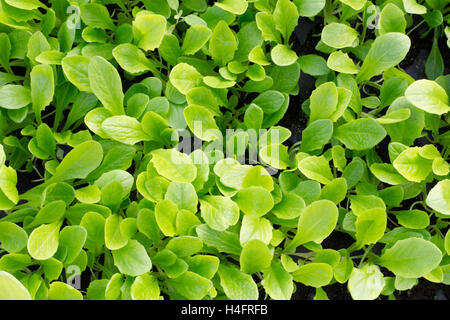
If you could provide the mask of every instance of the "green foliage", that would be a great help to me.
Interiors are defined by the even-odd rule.
[[[314,287],[314,300],[327,300],[328,285],[343,284],[354,300],[395,299],[396,294],[428,281],[449,286],[450,262],[449,98],[450,88],[445,43],[450,48],[449,12],[445,1],[287,0],[135,0],[80,0],[74,1],[0,0],[0,300],[157,300],[172,299],[225,300],[289,299],[303,286]],[[76,290],[68,281],[83,272],[82,288]],[[422,69],[415,65],[417,51],[426,52]],[[302,24],[310,20],[316,27],[310,32]],[[351,240],[347,247],[339,239],[344,235]]]

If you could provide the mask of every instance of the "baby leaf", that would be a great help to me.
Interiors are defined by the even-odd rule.
[[[373,300],[377,298],[381,293],[385,285],[385,280],[378,266],[369,264],[365,264],[362,268],[353,268],[353,270],[348,281],[348,289],[351,295],[354,300]]]
[[[178,212],[178,208],[175,203],[170,200],[164,200],[159,202],[158,202],[155,208],[155,217],[157,224],[164,235],[169,236],[176,236],[176,220]],[[149,224],[149,235],[150,233],[154,234],[153,230],[151,230]]]
[[[359,248],[364,245],[376,243],[384,234],[386,228],[387,222],[387,216],[385,210],[378,208],[373,208],[375,209],[370,209],[359,214],[356,221],[356,235],[357,243]]]
[[[398,211],[394,212],[395,215],[399,223],[403,226],[407,228],[414,229],[424,229],[430,224],[430,219],[428,215],[425,211],[415,209],[413,210],[406,210]]]
[[[379,264],[387,268],[395,274],[407,278],[419,278],[431,272],[434,268],[438,266],[442,258],[442,252],[432,243],[420,238],[408,238],[410,239],[399,240],[390,248],[386,250],[384,254],[380,258]]]
[[[383,140],[386,135],[385,129],[375,120],[371,118],[361,118],[340,126],[334,131],[334,137],[343,143],[344,143],[347,148],[354,150],[364,150],[372,148],[376,145]]]
[[[427,11],[426,7],[422,5],[418,4],[416,0],[402,0],[405,10],[407,13],[416,14],[425,14]]]
[[[333,180],[333,176],[328,162],[325,157],[310,156],[301,160],[298,164],[299,169],[304,175],[310,179],[315,180],[323,184],[327,184]]]
[[[273,199],[269,191],[263,187],[255,186],[250,187],[239,190],[237,194],[233,198],[239,207],[241,211],[248,215],[255,217],[260,217],[264,215],[272,209],[274,205]]]
[[[61,181],[75,179],[82,179],[99,166],[103,157],[103,151],[100,143],[93,141],[87,141],[80,144],[70,151],[56,169],[52,179],[54,181]]]
[[[371,46],[366,56],[358,74],[356,80],[358,83],[363,81],[368,80],[372,77],[380,74],[384,71],[395,66],[403,60],[408,52],[411,45],[409,37],[401,33],[395,32],[390,32],[377,37]]]
[[[332,22],[323,28],[321,36],[321,40],[327,45],[333,48],[339,49],[347,47],[355,47],[358,42],[358,32],[352,28],[344,24],[340,23]]]
[[[297,218],[301,213],[305,206],[306,206],[304,200],[299,195],[293,194],[288,193],[288,194],[283,195],[281,202],[277,203],[271,211],[274,215],[275,214],[278,218],[287,220]]]
[[[269,244],[272,238],[272,232],[273,228],[269,220],[262,218],[256,218],[246,215],[245,215],[242,220],[240,232],[240,240],[241,244],[244,244],[251,240],[259,240],[265,244]]]
[[[272,259],[272,255],[266,244],[258,240],[251,240],[245,244],[241,253],[239,262],[240,260],[241,271],[245,273],[250,274],[262,271],[269,267]]]
[[[410,181],[416,182],[420,182],[424,180],[428,175],[431,171],[432,161],[428,159],[424,158],[419,155],[420,149],[419,147],[413,147],[405,150],[394,160],[393,165],[394,167],[402,176]]]
[[[450,111],[448,95],[444,89],[434,81],[422,79],[415,82],[409,86],[405,93],[405,95],[409,102],[413,104],[416,107],[429,113],[441,115],[449,112]]]
[[[139,48],[132,44],[127,43],[117,46],[112,52],[113,56],[122,68],[128,72],[135,74],[143,73],[152,69],[152,67],[149,61],[143,52]]]
[[[287,46],[285,45],[278,44],[272,49],[271,53],[271,57],[273,61],[276,65],[283,66],[288,66],[296,62],[297,58],[298,58],[296,53]]]
[[[184,115],[187,123],[192,132],[199,138],[205,141],[210,141],[222,138],[221,134],[212,113],[207,109],[203,107],[194,105],[190,105],[184,109]]]
[[[204,196],[200,201],[200,207],[201,215],[210,228],[220,231],[224,231],[229,227],[236,224],[239,218],[239,208],[237,204],[232,200],[228,197],[218,196]]]
[[[330,283],[333,277],[333,271],[332,267],[328,264],[324,263],[310,263],[305,265],[304,265],[292,273],[294,281],[302,283],[305,285],[310,286],[317,288],[324,286]]]
[[[161,300],[160,290],[157,279],[154,275],[144,274],[137,277],[133,283],[131,287],[131,296],[133,300]]]
[[[176,291],[180,294],[187,299],[198,300],[203,299],[208,293],[213,286],[213,284],[210,280],[190,271],[187,271],[178,277],[171,279],[167,281],[169,285],[173,286]]]
[[[151,161],[155,167],[159,174],[172,181],[191,183],[196,177],[197,173],[197,169],[193,163],[191,158],[185,154],[179,152],[175,149],[159,149],[152,152],[152,157]]]
[[[62,59],[61,64],[65,75],[69,81],[77,87],[80,91],[91,92],[91,90],[88,73],[89,67],[90,58],[82,56],[69,56]]]
[[[183,94],[187,94],[190,90],[196,87],[199,83],[200,79],[202,79],[202,75],[198,72],[196,68],[186,63],[178,63],[172,70],[169,77],[170,81],[173,85],[179,92]]]
[[[364,6],[367,1],[365,0],[339,0],[343,3],[349,6],[353,9],[357,11],[361,10]]]
[[[273,17],[275,22],[276,29],[281,33],[286,44],[288,42],[291,34],[296,26],[298,21],[299,15],[296,5],[292,2],[287,0],[278,0],[273,13]]]
[[[112,254],[114,259],[114,263],[122,274],[128,275],[134,277],[142,275],[150,271],[152,267],[152,263],[143,245],[135,240],[129,240],[127,244],[123,247],[117,250],[112,250]]]
[[[318,200],[306,207],[303,211],[299,219],[298,224],[297,233],[292,241],[287,246],[286,250],[292,249],[302,244],[312,241],[320,244],[324,239],[330,235],[336,225],[338,217],[338,211],[336,205],[332,202],[328,200]]]
[[[265,271],[263,277],[262,284],[267,293],[272,299],[279,300],[288,300],[291,298],[293,291],[293,277],[284,269],[280,263],[274,262],[269,269]]]
[[[120,115],[124,114],[123,101],[124,96],[122,90],[122,86],[121,79],[117,71],[108,61],[101,57],[97,56],[90,59],[88,70],[89,84],[92,91],[102,103],[104,107],[114,115]]]
[[[310,121],[313,122],[319,119],[325,119],[330,118],[335,111],[338,103],[338,91],[336,85],[332,82],[326,82],[314,90],[311,95],[310,100],[310,110],[311,112],[310,117]]]
[[[273,15],[270,14],[266,12],[258,12],[255,17],[256,17],[256,22],[259,29],[261,30],[263,39],[269,41],[274,41],[279,43],[281,42],[281,38],[279,32],[276,30],[275,23]]]
[[[37,119],[41,119],[41,111],[43,111],[45,107],[49,105],[53,99],[55,85],[54,83],[53,70],[49,65],[41,64],[34,67],[33,68],[30,74],[31,80],[31,93],[32,103],[33,109],[36,115]]]
[[[300,149],[303,152],[307,152],[320,149],[329,142],[333,134],[333,124],[331,120],[327,119],[320,119],[311,123],[306,129],[302,131],[302,141]]]
[[[115,214],[110,216],[106,219],[104,228],[105,242],[107,248],[111,250],[116,250],[124,247],[128,243],[128,239],[123,236],[120,230],[120,225],[123,219],[118,215]]]
[[[96,3],[85,3],[80,6],[81,18],[86,25],[93,27],[98,27],[98,28],[114,30],[115,26],[106,7],[100,4]]]
[[[10,253],[20,252],[27,245],[28,237],[27,233],[22,228],[11,222],[5,221],[0,223],[0,241],[2,249],[3,249]]]
[[[404,17],[404,13],[399,7],[392,3],[388,3],[382,10],[380,14],[380,18],[379,22],[380,28],[380,34],[385,34],[391,32],[396,32],[405,33],[406,25],[406,21]]]
[[[358,69],[351,58],[345,53],[341,51],[336,51],[332,53],[331,53],[329,57],[328,56],[327,64],[328,68],[335,71],[348,74],[356,74],[358,73]]]
[[[444,180],[440,181],[429,191],[426,201],[426,204],[433,209],[445,215],[450,215],[450,182],[449,178]]]
[[[226,23],[225,21],[221,20],[215,27],[209,42],[209,51],[214,61],[220,66],[224,66],[233,59],[236,49],[237,51],[238,46],[235,35],[233,33]]]
[[[205,45],[208,41],[212,35],[212,31],[206,26],[194,25],[187,30],[185,36],[181,49],[183,54],[188,55],[193,55]]]
[[[259,295],[256,283],[254,281],[250,275],[242,273],[240,270],[235,267],[230,265],[224,265],[220,264],[218,272],[220,279],[220,283],[226,294],[229,299],[236,300],[257,300]]]
[[[216,6],[222,9],[237,15],[241,15],[244,14],[247,9],[248,5],[248,4],[247,0],[220,0],[215,3]]]
[[[7,109],[18,109],[22,108],[26,106],[32,102],[30,89],[19,85],[14,85],[8,84],[0,87],[0,107]]]
[[[143,49],[145,51],[152,51],[160,46],[166,31],[167,22],[164,16],[158,14],[154,14],[148,11],[144,10],[137,14],[135,19],[132,24],[133,26],[133,34],[136,41],[138,47]]]
[[[29,254],[33,258],[37,260],[46,260],[52,257],[56,252],[58,248],[59,240],[59,232],[62,222],[57,221],[50,224],[46,224],[39,227],[33,230],[29,237],[27,246]]]
[[[27,289],[24,287],[22,283],[9,273],[4,271],[0,271],[0,300],[32,300],[31,296]]]
[[[327,0],[294,0],[294,3],[297,5],[300,16],[308,17],[312,17],[316,15],[325,7],[326,1]]]
[[[144,140],[149,140],[149,138],[142,129],[141,125],[135,118],[123,115],[106,118],[101,124],[101,129],[111,138],[115,140],[129,145],[133,145]]]
[[[79,255],[86,241],[87,237],[87,232],[85,228],[81,226],[67,226],[62,229],[60,234],[58,251],[56,255],[59,256],[64,255],[64,259],[62,259],[66,265],[72,264]]]
[[[165,198],[174,202],[180,210],[182,209],[189,210],[195,213],[197,211],[198,197],[195,189],[192,184],[188,183],[182,183],[173,181],[170,184],[165,195]]]

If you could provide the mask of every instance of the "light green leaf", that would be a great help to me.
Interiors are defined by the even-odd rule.
[[[251,187],[240,189],[233,199],[239,207],[240,210],[245,214],[254,217],[260,217],[266,214],[273,208],[274,204],[273,198],[268,190],[262,187],[256,186],[251,186]]]
[[[380,34],[385,34],[391,32],[396,32],[405,33],[406,26],[407,24],[404,15],[404,13],[399,7],[392,3],[387,3],[383,8],[380,14],[379,27],[380,25]]]
[[[220,8],[224,10],[232,13],[237,15],[241,15],[245,13],[247,9],[248,5],[248,4],[247,0],[220,0],[216,2],[215,1],[215,5]]]
[[[25,230],[20,227],[12,222],[5,221],[0,223],[0,238],[1,248],[5,250],[10,253],[20,252],[24,248],[27,246],[28,236]]]
[[[161,300],[160,291],[159,285],[156,277],[152,275],[148,274],[144,274],[137,277],[133,283],[131,287],[131,296],[133,300]]]
[[[51,224],[43,225],[33,230],[29,237],[27,246],[30,256],[37,260],[46,260],[52,257],[56,252],[58,248],[59,242],[59,232],[62,222],[58,221]]]
[[[22,283],[9,273],[4,271],[0,271],[0,300],[32,300],[31,296],[27,289],[24,287]]]
[[[152,151],[152,157],[151,161],[160,175],[172,181],[182,182],[187,183],[191,183],[196,178],[197,174],[197,168],[193,163],[191,158],[187,155],[179,152],[175,149],[160,149]]]
[[[298,58],[297,54],[287,46],[285,45],[278,44],[272,49],[271,54],[272,61],[277,65],[282,66],[287,66],[291,65],[296,62]]]
[[[354,300],[373,300],[377,298],[381,293],[385,285],[384,277],[380,270],[378,266],[374,265],[367,264],[360,268],[353,268],[353,270],[348,281],[348,289],[351,295]]]
[[[299,282],[305,285],[314,287],[319,288],[326,285],[330,283],[333,278],[333,271],[332,267],[328,264],[324,263],[310,263],[302,266],[298,269],[292,273],[294,281]]]
[[[298,167],[301,172],[308,178],[319,182],[323,184],[328,184],[333,180],[333,176],[331,170],[328,160],[324,156],[317,157],[319,156],[310,156],[303,159],[298,163]]]
[[[275,23],[276,28],[282,35],[285,43],[288,43],[291,34],[298,23],[299,14],[296,5],[292,2],[288,0],[278,0],[274,9],[273,16]],[[290,63],[285,65],[292,64]],[[272,55],[273,57],[273,50]]]
[[[416,107],[426,112],[439,115],[448,113],[450,111],[449,100],[448,96],[445,90],[438,84],[435,81],[423,79],[414,82],[406,89],[405,95],[409,102],[413,104]]]
[[[267,245],[262,242],[258,240],[251,240],[244,245],[240,256],[240,263],[241,271],[248,274],[252,274],[257,272],[261,272],[270,266],[272,259],[272,255]]]
[[[355,47],[358,43],[358,32],[352,28],[344,24],[340,23],[333,22],[328,24],[323,28],[321,36],[321,40],[327,45],[333,48],[339,49],[347,47]]]
[[[332,82],[327,82],[322,84],[313,91],[310,97],[310,121],[313,122],[319,119],[329,119],[335,112],[337,107],[338,101],[338,91],[336,85]]]
[[[419,238],[407,238],[409,239],[399,240],[380,257],[379,264],[385,267],[391,271],[396,275],[406,278],[417,278],[422,277],[430,272],[439,265],[442,258],[442,254],[439,248],[429,241]]]
[[[210,228],[220,231],[224,231],[229,227],[236,224],[239,218],[239,208],[237,204],[232,200],[228,197],[218,196],[213,196],[209,195],[200,199],[200,207],[201,215]]]
[[[120,115],[106,118],[101,124],[101,128],[110,138],[125,144],[132,145],[145,140],[150,140],[148,135],[144,132],[140,123],[134,118],[129,116],[123,115]]]
[[[426,201],[426,204],[433,209],[445,215],[450,215],[450,182],[449,178],[444,180],[440,181],[429,191]]]
[[[326,2],[326,0],[294,0],[294,3],[297,5],[300,16],[308,17],[312,17],[317,15],[325,6]]]
[[[303,211],[299,219],[297,233],[292,241],[288,245],[286,249],[292,249],[302,244],[312,241],[320,243],[331,234],[336,225],[338,217],[338,210],[335,204],[328,200],[318,200],[306,207]]]
[[[359,83],[380,74],[386,70],[399,64],[406,56],[411,45],[411,41],[408,36],[397,32],[390,32],[377,37],[371,46],[365,58],[358,74],[356,80]]]
[[[103,158],[103,151],[100,143],[93,141],[87,141],[78,145],[67,154],[56,169],[54,174],[51,180],[57,181],[61,181],[75,179],[83,179],[91,172],[99,166]]]
[[[425,6],[418,4],[416,0],[402,0],[405,10],[408,13],[421,15],[426,13],[427,12],[427,8]]]
[[[348,55],[348,54],[343,52],[339,50],[339,51],[332,52],[328,58],[327,63],[328,68],[341,73],[352,74],[356,74],[358,73],[358,69],[353,61]]]
[[[385,129],[375,120],[371,118],[361,118],[340,126],[334,131],[334,137],[343,143],[344,143],[347,148],[354,150],[362,150],[371,149],[384,139],[387,133]]]
[[[90,59],[88,70],[89,81],[92,91],[102,103],[104,107],[114,115],[120,115],[124,114],[123,101],[124,95],[123,95],[121,79],[117,70],[108,61],[101,57],[97,56]]]
[[[39,119],[41,118],[40,114],[46,106],[48,106],[53,99],[55,84],[54,85],[53,69],[48,65],[43,64],[34,66],[30,74],[31,80],[31,94],[33,110],[34,110],[37,118]]]
[[[414,148],[409,148],[400,153],[393,163],[394,168],[405,178],[410,181],[416,182],[420,182],[424,180],[431,173],[432,167],[432,160],[424,158],[419,155],[420,149],[419,147],[412,147]]]
[[[26,106],[32,102],[30,89],[19,85],[6,84],[0,88],[0,107],[13,110],[22,108]]]
[[[212,35],[212,31],[206,26],[194,25],[187,30],[183,41],[181,49],[183,54],[188,55],[193,55],[205,45],[208,41]]]
[[[127,245],[117,250],[112,250],[112,254],[114,259],[114,263],[122,274],[125,274],[133,277],[142,275],[150,271],[152,267],[152,263],[143,245],[135,240],[129,240]]]
[[[245,215],[242,220],[240,232],[240,243],[243,245],[249,241],[254,240],[259,240],[265,244],[269,244],[272,239],[272,232],[273,228],[269,220],[262,218],[256,218],[246,215]]]
[[[152,69],[152,67],[144,53],[140,49],[134,45],[129,43],[121,44],[114,48],[112,52],[113,55],[116,60],[123,69],[133,74],[138,74],[143,73]]]
[[[264,272],[263,279],[261,282],[265,290],[270,297],[275,300],[290,300],[294,289],[293,282],[293,277],[284,269],[280,263],[274,262],[268,270]]]
[[[364,6],[366,4],[367,0],[340,0],[340,1],[348,6],[349,6],[353,9],[357,11],[361,10]]]
[[[209,51],[214,61],[220,66],[225,66],[228,62],[232,60],[236,51],[238,47],[237,41],[235,36],[225,21],[221,20],[215,27],[209,42]]]
[[[173,85],[179,92],[183,94],[187,94],[190,90],[198,86],[199,82],[202,78],[202,75],[198,72],[196,68],[186,63],[179,63],[172,69],[169,77],[170,81]]]
[[[355,227],[356,225],[356,237],[358,246],[361,247],[368,244],[373,244],[377,242],[383,236],[386,229],[387,221],[387,216],[385,210],[378,208],[373,208],[375,209],[370,209],[359,214],[356,220]]]
[[[91,89],[89,79],[89,68],[90,58],[83,56],[69,56],[62,59],[61,63],[64,74],[70,82],[76,86],[80,91],[91,92]]]
[[[145,51],[153,51],[161,45],[165,32],[166,32],[167,22],[164,16],[158,14],[154,14],[149,11],[143,10],[137,14],[135,19],[132,24],[133,26],[133,35],[138,47],[143,49]]]
[[[218,272],[220,279],[220,283],[227,297],[232,300],[257,300],[259,295],[256,283],[254,281],[250,275],[242,273],[241,271],[234,266],[230,265],[226,265],[220,264]]]

